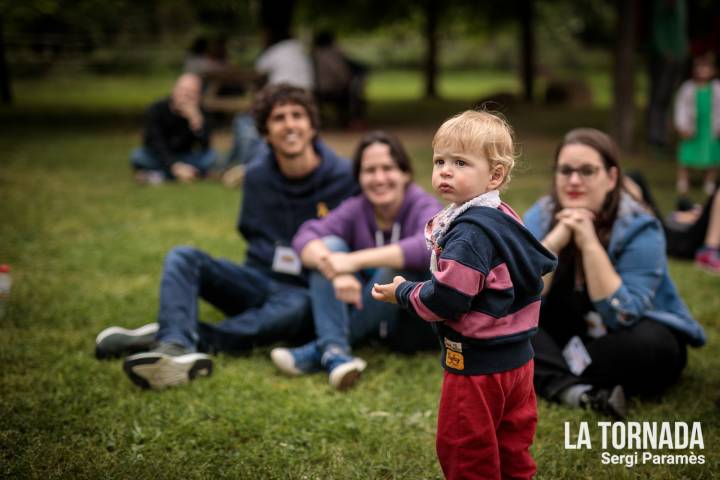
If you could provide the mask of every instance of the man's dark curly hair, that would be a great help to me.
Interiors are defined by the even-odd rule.
[[[252,107],[252,113],[256,127],[260,135],[264,136],[268,134],[267,121],[271,112],[275,106],[291,103],[302,106],[306,111],[310,119],[312,126],[317,133],[319,126],[319,114],[317,106],[311,93],[304,89],[285,83],[269,85],[258,92]]]

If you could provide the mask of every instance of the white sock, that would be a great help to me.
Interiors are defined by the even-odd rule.
[[[576,384],[578,385],[573,385],[561,391],[558,396],[559,400],[564,404],[569,406],[578,407],[580,406],[580,398],[582,394],[592,389],[592,385],[582,384]]]

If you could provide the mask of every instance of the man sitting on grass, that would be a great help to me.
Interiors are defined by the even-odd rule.
[[[131,380],[140,387],[157,389],[184,384],[198,376],[210,375],[213,363],[207,353],[248,351],[254,344],[294,338],[313,331],[306,277],[299,259],[291,247],[291,239],[304,221],[322,216],[357,190],[348,161],[340,158],[317,138],[318,111],[309,94],[300,88],[282,84],[267,87],[258,95],[253,108],[257,128],[270,146],[269,152],[252,162],[246,173],[243,200],[237,228],[247,241],[247,258],[243,265],[212,257],[203,251],[183,246],[173,248],[166,257],[160,287],[160,307],[157,322],[134,330],[112,327],[101,332],[96,339],[96,355],[100,358],[115,356],[132,351],[152,350],[131,355],[125,359],[124,370]],[[202,323],[198,317],[198,298],[205,299],[228,316],[219,324]]]
[[[188,73],[179,77],[169,98],[157,101],[148,108],[146,115],[143,146],[132,152],[131,165],[135,172],[135,178],[139,183],[156,184],[175,179],[185,183],[189,183],[205,175],[214,164],[216,154],[210,147],[210,127],[200,107],[202,88],[202,81],[198,75]]]

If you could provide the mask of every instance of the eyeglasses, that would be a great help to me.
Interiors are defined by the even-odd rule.
[[[582,179],[589,179],[593,177],[597,174],[601,167],[592,165],[585,164],[577,168],[574,168],[568,165],[561,165],[556,168],[556,174],[560,175],[569,179],[573,173],[578,173]]]

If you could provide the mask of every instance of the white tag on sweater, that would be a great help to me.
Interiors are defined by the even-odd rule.
[[[300,259],[292,248],[285,246],[276,246],[273,259],[272,270],[276,272],[294,275],[298,275],[301,273],[302,265]]]
[[[573,374],[578,376],[583,373],[586,368],[592,363],[590,356],[581,339],[577,336],[573,336],[562,351],[563,356],[570,370]]]

